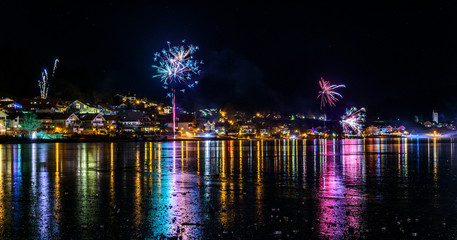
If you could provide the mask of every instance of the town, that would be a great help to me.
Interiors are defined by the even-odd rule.
[[[117,94],[113,103],[90,103],[81,100],[65,101],[60,99],[36,97],[17,101],[10,98],[0,98],[0,135],[6,139],[43,139],[48,140],[71,139],[111,139],[115,138],[124,139],[151,140],[182,139],[199,139],[203,138],[218,139],[247,139],[314,138],[356,137],[356,135],[342,130],[338,119],[334,120],[327,119],[322,113],[290,114],[283,114],[275,112],[259,112],[252,114],[239,111],[213,108],[192,112],[176,107],[176,136],[173,136],[173,125],[172,106],[156,102],[134,95],[123,95]],[[363,130],[363,137],[379,137],[436,136],[451,134],[456,130],[453,122],[440,122],[438,112],[433,110],[429,120],[423,121],[416,116],[412,124],[397,120],[393,121],[384,121],[376,119],[365,122]]]

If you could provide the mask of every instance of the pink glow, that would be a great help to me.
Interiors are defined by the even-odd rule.
[[[320,160],[323,167],[319,179],[319,184],[320,188],[317,214],[319,230],[324,238],[335,239],[343,238],[348,231],[353,231],[356,233],[361,230],[363,199],[359,187],[362,180],[362,156],[354,154],[358,152],[359,148],[363,146],[352,141],[358,139],[353,139],[343,142],[341,156],[339,157],[331,154],[331,148],[327,148],[328,150],[321,156]]]

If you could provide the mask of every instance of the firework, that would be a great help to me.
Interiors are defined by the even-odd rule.
[[[340,124],[341,124],[345,133],[348,134],[352,131],[353,131],[358,135],[363,137],[362,128],[365,121],[365,108],[362,108],[358,109],[354,107],[351,108],[346,110],[346,112],[341,118]]]
[[[55,59],[53,69],[52,78],[56,77],[55,76],[55,74],[57,67],[57,63],[60,61],[57,59]]]
[[[41,79],[37,81],[39,82],[38,83],[40,91],[40,95],[42,99],[46,99],[48,95],[49,83],[49,78],[48,73],[46,68],[45,68],[42,73]],[[55,59],[53,69],[52,76],[53,80],[55,78],[55,74],[57,67],[57,63],[60,61],[57,59]]]
[[[337,89],[343,87],[345,87],[345,85],[331,85],[329,81],[323,80],[325,79],[321,77],[319,84],[322,90],[318,92],[318,98],[321,98],[321,110],[327,103],[331,106],[335,106],[335,103],[339,100],[338,97],[342,98],[342,95],[335,91]]]
[[[38,80],[38,82],[40,90],[40,95],[42,99],[46,99],[48,94],[48,86],[49,88],[48,79],[48,74],[46,69],[44,69],[42,73],[42,76],[40,80]]]
[[[190,87],[194,87],[199,81],[192,81],[192,76],[200,74],[199,66],[204,63],[195,60],[192,55],[200,48],[191,44],[186,46],[183,45],[179,46],[171,46],[171,42],[167,42],[168,48],[154,54],[154,61],[158,63],[152,66],[157,70],[157,74],[152,77],[160,78],[166,90],[170,84],[174,89],[179,84],[184,84]]]
[[[198,81],[192,81],[192,76],[200,74],[199,66],[204,63],[197,61],[191,56],[200,48],[191,44],[178,46],[171,46],[171,42],[167,42],[168,48],[154,54],[154,61],[158,64],[151,66],[157,70],[157,74],[153,76],[159,78],[163,84],[163,88],[171,90],[171,94],[166,94],[172,98],[173,110],[173,136],[175,137],[176,122],[175,104],[176,106],[175,96],[176,98],[175,89],[179,86],[186,86],[191,88],[198,84]],[[185,90],[180,89],[184,94]],[[185,44],[184,39],[181,43]]]

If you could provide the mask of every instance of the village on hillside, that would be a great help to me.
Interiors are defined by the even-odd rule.
[[[0,99],[0,135],[18,138],[61,139],[88,137],[103,137],[154,140],[168,139],[172,137],[172,107],[164,104],[151,101],[146,98],[140,98],[135,95],[119,95],[115,96],[117,104],[96,104],[78,100],[68,101],[52,98],[45,99],[38,97],[16,101],[10,98]],[[322,137],[350,137],[352,133],[343,133],[338,120],[325,119],[325,115],[314,114],[310,112],[306,114],[285,115],[280,113],[260,113],[250,114],[238,111],[227,111],[215,108],[203,109],[193,112],[177,107],[176,126],[176,138],[187,139],[197,138],[250,139]],[[406,126],[400,122],[374,121],[365,124],[363,131],[364,136],[407,136],[417,134],[427,134],[438,135],[444,132],[455,131],[454,123],[438,123],[438,113],[434,111],[431,121],[421,122],[417,121],[414,126]]]

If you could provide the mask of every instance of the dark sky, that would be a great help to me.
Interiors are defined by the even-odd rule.
[[[219,107],[230,106],[246,110],[276,110],[293,113],[319,110],[319,103],[317,99],[318,81],[321,76],[336,84],[346,84],[347,88],[340,91],[344,97],[335,108],[327,110],[337,115],[349,106],[366,107],[368,116],[397,117],[409,118],[415,114],[430,118],[432,109],[437,109],[449,118],[457,117],[457,47],[457,6],[450,1],[425,5],[376,5],[372,4],[342,5],[324,1],[320,5],[284,2],[248,4],[244,3],[213,1],[203,4],[187,1],[127,3],[123,2],[81,3],[71,5],[66,1],[50,4],[42,3],[31,5],[14,1],[1,1],[0,6],[0,64],[1,94],[18,98],[37,96],[39,91],[36,83],[43,67],[52,68],[53,59],[57,57],[62,61],[50,91],[50,97],[93,97],[97,99],[101,96],[116,93],[133,93],[162,101],[168,101],[158,80],[153,78],[153,53],[166,47],[166,40],[178,44],[183,39],[200,47],[195,56],[205,62],[200,78],[200,85],[184,95],[178,96],[178,101],[189,107]]]

